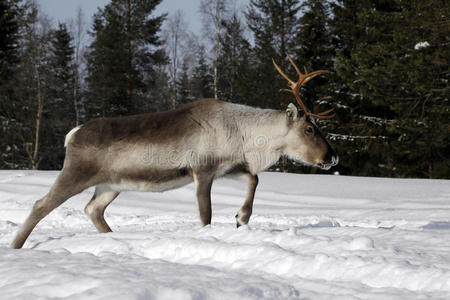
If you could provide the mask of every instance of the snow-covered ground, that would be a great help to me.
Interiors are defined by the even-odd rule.
[[[15,232],[27,216],[34,202],[46,193],[58,172],[0,171],[0,299],[319,299],[450,299],[450,180],[400,180],[335,176],[323,176],[262,173],[250,225],[236,229],[234,216],[243,202],[246,190],[245,182],[222,178],[213,185],[213,221],[211,226],[202,228],[198,217],[193,185],[163,193],[123,192],[107,210],[105,218],[115,232],[99,235],[82,210],[92,194],[92,188],[69,200],[44,219],[35,229],[22,250],[8,249]]]

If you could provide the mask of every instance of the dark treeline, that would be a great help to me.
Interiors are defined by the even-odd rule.
[[[112,0],[89,20],[89,37],[82,43],[83,23],[81,16],[69,24],[51,22],[32,1],[0,0],[0,169],[61,169],[64,156],[64,136],[73,127],[95,117],[117,116],[166,110],[203,97],[217,97],[221,100],[283,110],[294,99],[291,94],[280,91],[287,83],[272,66],[272,58],[294,79],[296,74],[286,57],[287,52],[301,66],[309,70],[326,69],[334,72],[314,79],[301,89],[302,98],[313,111],[335,108],[336,118],[317,121],[340,156],[340,165],[333,170],[348,175],[437,178],[450,178],[450,142],[449,109],[450,2],[445,0],[391,1],[321,0],[250,0],[245,7],[238,8],[235,1],[203,0],[200,11],[204,20],[204,33],[196,35],[189,31],[181,11],[159,16],[154,11],[161,0]],[[281,160],[276,169],[298,172],[320,172]]]

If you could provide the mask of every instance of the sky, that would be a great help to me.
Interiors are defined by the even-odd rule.
[[[43,12],[56,21],[67,21],[75,17],[78,7],[82,8],[88,28],[90,28],[92,15],[96,12],[98,7],[102,7],[109,3],[109,0],[36,0],[40,5]],[[198,35],[201,33],[201,17],[198,11],[199,11],[200,0],[163,0],[160,5],[156,7],[155,15],[159,15],[165,13],[173,13],[179,9],[184,13],[187,22],[191,31]]]

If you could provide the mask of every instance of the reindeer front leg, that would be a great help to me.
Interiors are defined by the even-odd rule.
[[[194,172],[193,176],[196,187],[196,194],[197,198],[200,217],[201,221],[204,226],[211,224],[211,217],[212,213],[211,206],[211,189],[213,180],[215,174],[209,172],[203,171],[198,172]]]
[[[236,216],[237,227],[248,224],[250,217],[252,213],[253,202],[256,188],[258,184],[258,176],[250,173],[247,173],[243,175],[247,180],[248,182],[248,191],[247,196],[243,205]]]

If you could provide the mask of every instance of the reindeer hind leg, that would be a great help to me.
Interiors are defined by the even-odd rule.
[[[49,192],[48,194],[41,199],[36,201],[30,214],[16,235],[11,245],[11,248],[21,248],[37,224],[52,211],[71,197],[81,192],[93,184],[90,184],[92,177],[87,177],[83,174],[76,175],[70,168],[63,168]]]
[[[107,223],[104,218],[104,212],[106,208],[120,193],[112,190],[107,187],[103,186],[97,186],[95,190],[94,194],[92,198],[85,208],[85,212],[90,218],[94,225],[100,233],[113,232]]]

